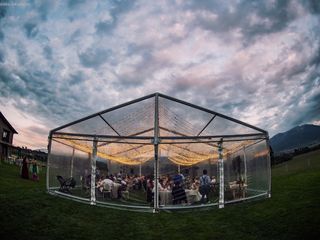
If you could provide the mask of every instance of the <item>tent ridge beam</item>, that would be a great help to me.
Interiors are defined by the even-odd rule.
[[[177,140],[182,139],[180,140],[187,139],[203,139],[220,138],[227,138],[244,137],[248,137],[263,136],[265,137],[267,135],[260,133],[254,133],[252,134],[239,134],[221,135],[217,135],[199,136],[165,136],[161,136],[160,139],[175,140],[175,139]]]
[[[75,136],[82,137],[95,137],[100,138],[123,139],[130,139],[151,140],[155,138],[152,136],[122,136],[110,135],[106,135],[88,134],[82,134],[74,133],[58,132],[59,133],[55,133],[55,135]]]

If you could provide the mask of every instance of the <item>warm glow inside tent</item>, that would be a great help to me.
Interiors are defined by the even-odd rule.
[[[164,209],[193,208],[213,206],[224,207],[224,204],[256,198],[270,197],[271,181],[268,133],[264,130],[205,108],[158,93],[156,93],[119,105],[65,125],[52,130],[49,136],[49,151],[47,179],[47,188],[49,193],[90,203],[94,205],[105,205],[113,207],[139,210],[154,211]],[[211,180],[209,193],[204,196],[201,192],[201,177],[205,169]],[[175,192],[179,184],[180,200]]]

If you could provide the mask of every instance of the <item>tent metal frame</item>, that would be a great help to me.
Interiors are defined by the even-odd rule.
[[[97,149],[104,145],[114,143],[123,144],[154,145],[154,164],[155,194],[154,199],[153,212],[159,212],[160,208],[159,203],[159,194],[158,190],[159,178],[159,144],[186,144],[199,143],[210,144],[217,143],[217,145],[209,145],[218,150],[219,189],[219,200],[218,204],[219,208],[223,208],[225,203],[224,200],[224,174],[223,143],[226,142],[265,139],[268,146],[269,142],[268,132],[264,130],[249,124],[203,107],[181,100],[157,92],[131,101],[130,101],[90,115],[66,124],[51,130],[49,134],[47,173],[47,189],[50,193],[49,181],[51,145],[54,138],[61,139],[70,139],[80,141],[92,141],[92,153],[90,154],[91,164],[91,190],[90,205],[96,205],[95,186],[95,177],[97,154]],[[212,116],[210,119],[196,135],[190,136],[159,126],[159,97],[211,114]],[[126,136],[121,135],[102,115],[113,111],[154,97],[154,127]],[[252,129],[259,133],[243,134],[222,135],[200,136],[204,131],[217,116]],[[82,122],[95,117],[100,117],[105,123],[117,135],[106,135],[71,133],[60,131],[60,130]],[[160,129],[176,134],[177,136],[160,136]],[[271,197],[271,171],[268,169],[269,179],[269,189],[268,196]],[[140,136],[141,134],[154,130],[154,136]],[[270,168],[270,153],[268,159]],[[135,140],[138,140],[146,142],[135,142]]]

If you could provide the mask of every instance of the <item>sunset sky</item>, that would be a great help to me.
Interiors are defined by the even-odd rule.
[[[165,1],[95,1],[91,0],[67,1],[0,1],[0,110],[18,132],[14,139],[14,145],[27,146],[34,149],[46,147],[49,130],[82,117],[130,100],[156,92],[160,92],[213,110],[267,130],[271,137],[277,133],[286,131],[295,126],[307,123],[320,125],[320,1],[295,0],[289,1],[204,1],[200,0],[188,1],[171,0]]]

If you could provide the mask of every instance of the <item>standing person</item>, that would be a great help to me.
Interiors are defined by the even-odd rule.
[[[150,177],[149,175],[146,179],[146,188],[147,202],[152,203],[153,199],[153,190],[154,186],[153,177],[152,174]]]
[[[201,195],[201,203],[208,202],[209,202],[209,200],[210,184],[211,180],[210,178],[207,174],[207,170],[205,168],[203,171],[203,175],[200,179],[200,186],[199,191]],[[206,201],[205,199],[206,197]]]
[[[182,173],[181,173],[177,170],[176,169],[176,174],[173,179],[174,183],[174,184],[181,185],[179,184],[183,185],[184,183],[185,178]]]
[[[29,179],[28,165],[26,156],[25,155],[22,162],[22,166],[21,177],[25,179]]]
[[[32,178],[34,181],[38,181],[39,180],[38,173],[38,166],[36,161],[34,160],[32,160],[31,165]]]

